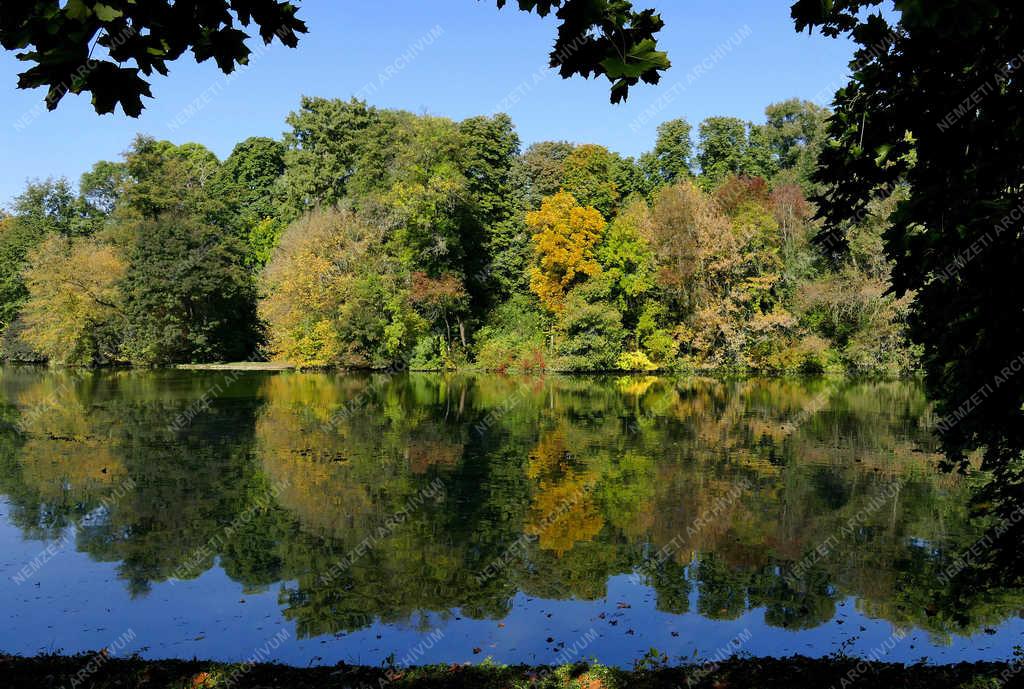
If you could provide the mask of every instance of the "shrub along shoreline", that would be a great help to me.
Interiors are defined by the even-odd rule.
[[[441,665],[397,669],[346,665],[305,668],[268,664],[229,664],[204,661],[121,659],[98,654],[71,656],[47,655],[28,657],[0,655],[0,672],[8,689],[41,689],[45,687],[96,689],[379,689],[386,687],[417,689],[448,687],[455,689],[640,689],[668,687],[694,689],[838,689],[852,686],[918,689],[996,689],[1022,686],[1021,663],[965,663],[937,666],[881,663],[843,657],[812,659],[803,657],[730,659],[714,665],[642,668],[631,671],[583,664],[562,667],[477,665]]]

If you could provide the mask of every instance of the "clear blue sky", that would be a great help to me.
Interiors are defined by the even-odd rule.
[[[634,4],[658,6],[667,24],[660,39],[675,65],[659,86],[638,85],[626,105],[609,105],[607,80],[563,80],[545,66],[555,31],[555,18],[542,19],[509,6],[499,12],[493,0],[375,0],[371,2],[305,0],[300,13],[311,29],[295,51],[276,45],[253,58],[249,68],[227,81],[211,60],[197,66],[189,53],[171,68],[170,77],[152,77],[153,95],[140,119],[95,115],[86,97],[68,95],[55,113],[37,111],[45,92],[16,90],[16,73],[25,67],[8,52],[0,52],[0,150],[3,154],[0,182],[0,205],[6,205],[28,179],[63,175],[75,180],[98,159],[117,159],[137,132],[182,143],[193,140],[207,146],[223,159],[237,142],[252,135],[279,137],[285,128],[284,119],[303,95],[347,98],[361,91],[373,105],[461,118],[502,109],[510,113],[525,144],[550,138],[599,143],[624,154],[636,155],[652,147],[658,122],[682,116],[695,124],[709,115],[729,115],[760,121],[766,104],[793,96],[826,103],[845,75],[852,50],[850,43],[796,33],[789,18],[789,0],[640,0]],[[172,122],[205,93],[205,104],[176,128]]]

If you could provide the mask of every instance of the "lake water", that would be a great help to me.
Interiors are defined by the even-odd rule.
[[[916,383],[758,379],[730,381],[644,377],[603,378],[118,371],[79,373],[7,368],[0,371],[0,610],[0,652],[100,650],[158,658],[262,659],[292,664],[481,662],[542,663],[588,659],[629,667],[653,648],[673,662],[705,660],[733,653],[760,656],[849,654],[895,661],[1009,659],[1024,636],[1024,592],[978,591],[954,610],[939,604],[944,570],[985,533],[968,519],[966,480],[937,472],[929,405]]]

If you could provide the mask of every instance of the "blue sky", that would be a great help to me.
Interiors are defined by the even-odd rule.
[[[347,98],[360,92],[374,105],[459,118],[502,110],[512,115],[524,144],[550,139],[600,143],[623,154],[636,155],[652,147],[658,122],[682,116],[695,124],[709,115],[729,115],[760,121],[766,104],[796,96],[826,104],[847,73],[852,44],[794,32],[789,16],[790,0],[639,0],[636,5],[658,7],[667,23],[660,40],[675,65],[659,85],[634,88],[626,105],[610,105],[607,80],[563,80],[545,66],[555,33],[555,18],[540,19],[509,6],[499,12],[492,0],[375,0],[371,2],[305,0],[300,13],[311,29],[294,51],[276,44],[254,56],[249,67],[228,80],[211,61],[197,66],[189,53],[172,67],[169,77],[152,77],[153,95],[141,117],[95,116],[87,97],[67,96],[56,112],[39,111],[44,92],[16,90],[16,73],[25,67],[9,53],[0,51],[0,148],[3,152],[0,205],[6,205],[28,179],[63,175],[75,180],[98,159],[117,159],[137,132],[178,142],[197,141],[224,158],[238,141],[253,135],[279,137],[285,128],[284,119],[303,95]]]

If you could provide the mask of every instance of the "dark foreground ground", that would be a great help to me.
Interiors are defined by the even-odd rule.
[[[451,687],[461,689],[500,689],[535,688],[602,689],[669,687],[711,689],[831,689],[884,687],[934,689],[1008,689],[1024,686],[1024,664],[989,663],[934,667],[869,663],[843,658],[815,660],[803,658],[729,660],[717,666],[639,669],[632,672],[587,665],[556,668],[503,667],[494,665],[470,666],[441,666],[393,670],[343,665],[305,669],[274,665],[235,665],[196,661],[147,661],[139,659],[115,659],[103,655],[18,657],[0,655],[0,688],[65,689],[359,689]]]

